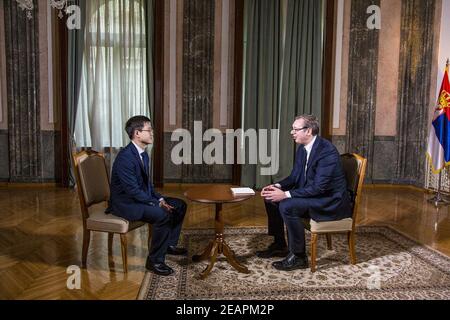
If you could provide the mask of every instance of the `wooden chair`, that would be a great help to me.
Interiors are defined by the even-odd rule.
[[[105,210],[107,206],[110,194],[110,188],[108,175],[104,155],[95,151],[80,151],[82,152],[72,154],[75,171],[78,193],[82,215],[83,227],[82,266],[86,268],[87,256],[90,240],[91,231],[108,232],[108,255],[111,255],[114,234],[119,234],[121,241],[121,248],[124,273],[127,273],[127,233],[144,225],[144,222],[130,222],[120,217],[110,214],[105,214]],[[151,227],[149,224],[149,241],[151,236]]]
[[[351,200],[353,207],[353,211],[352,218],[347,218],[342,220],[336,221],[317,222],[311,219],[305,220],[305,227],[311,231],[311,272],[316,272],[317,242],[319,235],[325,234],[327,238],[327,244],[328,250],[332,250],[332,240],[331,235],[334,233],[347,233],[348,244],[349,248],[351,264],[356,264],[355,245],[355,225],[357,217],[358,209],[361,196],[362,186],[364,181],[367,163],[368,160],[357,154],[342,154],[341,159],[347,182],[347,187],[351,195]]]

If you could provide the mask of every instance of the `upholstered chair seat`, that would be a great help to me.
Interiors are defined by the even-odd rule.
[[[116,233],[120,234],[124,234],[130,231],[140,227],[146,223],[140,221],[132,222],[112,214],[105,214],[105,205],[102,206],[92,206],[89,210],[89,217],[86,222],[88,230],[96,231]]]
[[[318,233],[323,232],[341,232],[350,231],[352,230],[353,220],[352,218],[347,218],[345,219],[340,220],[336,221],[333,221],[317,222],[313,220],[310,221],[310,231]]]

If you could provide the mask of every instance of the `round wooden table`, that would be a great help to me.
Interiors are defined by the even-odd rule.
[[[209,258],[209,264],[200,275],[200,279],[205,279],[211,271],[217,259],[218,255],[223,254],[226,258],[228,262],[232,266],[238,271],[242,273],[249,273],[248,268],[244,266],[237,261],[234,253],[226,243],[224,237],[224,225],[222,213],[222,205],[225,203],[232,203],[246,200],[252,197],[253,195],[234,196],[229,188],[235,187],[237,186],[227,185],[205,185],[193,187],[187,190],[184,194],[189,200],[202,203],[215,204],[215,239],[210,242],[200,255],[194,255],[192,259],[195,263]]]

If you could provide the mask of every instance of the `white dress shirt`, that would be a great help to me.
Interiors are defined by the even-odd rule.
[[[132,142],[136,148],[141,159],[142,163],[144,163],[143,160],[142,153],[147,151],[144,150],[146,149],[143,149],[133,141]]]

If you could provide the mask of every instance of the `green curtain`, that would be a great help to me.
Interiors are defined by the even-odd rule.
[[[69,150],[66,151],[70,154],[68,159],[71,159],[71,155],[75,148],[74,136],[77,107],[79,98],[82,69],[82,65],[84,46],[84,40],[86,20],[86,5],[85,0],[70,0],[67,5],[75,5],[79,6],[81,15],[81,28],[79,29],[68,30],[68,65],[67,98],[67,109],[69,140]],[[70,160],[69,165],[69,186],[75,186],[75,180],[72,166]]]
[[[268,129],[277,128],[280,73],[281,30],[280,15],[280,1],[268,0],[246,0],[244,7],[244,75],[242,127],[244,130],[253,129]],[[249,141],[246,145],[246,158],[245,163],[242,167],[241,184],[247,186],[260,188],[270,182],[272,177],[261,175],[261,167],[267,167],[260,164],[249,164]]]
[[[155,0],[147,0],[145,5],[146,15],[146,33],[147,39],[146,43],[147,63],[147,75],[148,93],[148,97],[150,120],[151,118],[153,122],[154,110],[154,27],[155,25],[154,20]]]
[[[280,169],[274,180],[283,178],[290,174],[295,156],[295,145],[290,137],[292,124],[296,116],[303,114],[313,114],[321,120],[322,100],[322,80],[324,24],[324,0],[288,0],[287,6],[286,29],[283,70],[281,85],[280,114]]]
[[[320,120],[322,105],[322,80],[324,19],[324,0],[246,0],[244,10],[244,77],[242,119],[242,129],[279,129],[278,145],[279,151],[279,171],[272,176],[261,175],[262,164],[250,165],[248,157],[248,146],[246,146],[246,164],[242,165],[241,185],[259,188],[285,177],[291,172],[295,153],[295,145],[290,136],[291,126],[296,116],[303,114],[315,114]],[[270,145],[268,155],[272,154]],[[271,161],[275,161],[273,154]]]

